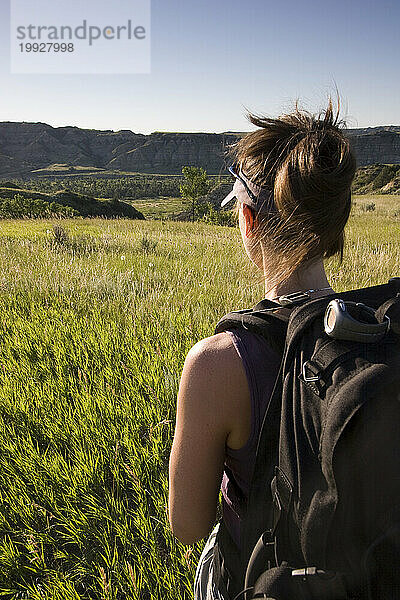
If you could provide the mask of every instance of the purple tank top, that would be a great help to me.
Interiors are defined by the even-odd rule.
[[[247,378],[250,392],[252,416],[251,421],[251,430],[249,438],[244,446],[237,450],[226,447],[226,454],[221,488],[222,494],[222,509],[224,521],[233,539],[239,547],[240,543],[240,525],[245,504],[248,497],[251,480],[253,475],[258,437],[266,408],[274,385],[281,361],[281,356],[271,349],[263,336],[241,329],[226,332],[231,336],[236,350],[243,363]]]

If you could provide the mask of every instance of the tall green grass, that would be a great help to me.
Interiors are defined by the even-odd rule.
[[[215,323],[227,311],[253,305],[263,296],[263,285],[242,251],[239,232],[231,228],[213,227],[202,224],[90,219],[61,222],[67,235],[53,229],[60,222],[40,221],[5,221],[0,224],[0,520],[0,597],[42,600],[190,599],[196,563],[204,542],[186,548],[170,535],[166,510],[168,461],[174,428],[176,394],[185,354],[198,339],[212,334]],[[337,291],[382,282],[399,273],[400,220],[391,214],[361,211],[356,207],[349,226],[345,262],[340,267],[336,258],[326,262],[331,281]]]

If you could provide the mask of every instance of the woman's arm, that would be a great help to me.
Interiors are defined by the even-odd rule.
[[[241,426],[249,429],[251,415],[245,412],[250,406],[248,386],[242,362],[235,349],[228,333],[221,333],[201,341],[190,350],[186,358],[182,374],[178,396],[176,426],[169,466],[169,520],[174,535],[185,544],[192,544],[208,534],[215,520],[219,491],[221,483],[225,456],[225,446],[230,435],[237,432],[238,422],[245,421]]]

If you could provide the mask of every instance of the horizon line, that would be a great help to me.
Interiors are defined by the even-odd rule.
[[[230,130],[221,131],[201,130],[162,130],[158,129],[147,133],[145,133],[131,129],[99,129],[88,127],[84,127],[77,125],[54,125],[41,121],[13,121],[7,120],[5,121],[0,121],[0,124],[21,124],[44,125],[53,129],[59,129],[72,128],[89,131],[95,131],[107,133],[114,133],[129,132],[138,135],[148,136],[159,133],[164,134],[170,134],[174,133],[181,134],[199,134],[232,135],[241,135],[255,130],[253,129],[240,131]],[[381,125],[373,125],[353,127],[345,127],[344,130],[374,129],[383,128],[392,128],[399,129],[400,133],[400,125],[388,124]]]

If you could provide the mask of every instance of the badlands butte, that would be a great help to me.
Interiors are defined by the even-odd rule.
[[[218,133],[195,133],[157,132],[147,135],[135,133],[129,130],[120,131],[84,129],[70,126],[62,127],[53,127],[44,123],[14,122],[0,122],[0,177],[26,178],[44,175],[57,165],[68,167],[73,171],[78,167],[91,172],[116,172],[176,175],[181,173],[182,165],[202,166],[211,175],[223,174],[226,166],[226,149],[242,134],[234,132]],[[369,128],[351,129],[345,130],[355,150],[359,167],[377,164],[400,164],[400,126],[389,125]]]

